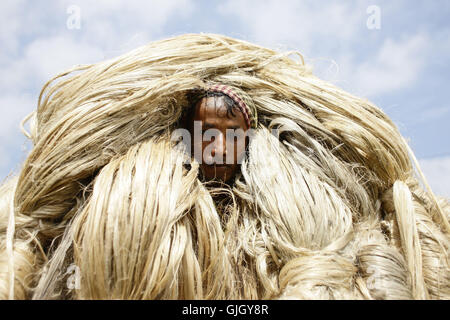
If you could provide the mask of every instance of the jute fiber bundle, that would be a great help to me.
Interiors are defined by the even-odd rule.
[[[30,129],[27,133],[34,145],[18,176],[7,181],[0,189],[0,298],[29,299],[450,299],[449,236],[449,202],[434,195],[428,187],[407,144],[392,121],[376,106],[315,77],[301,59],[228,37],[209,34],[189,34],[151,43],[112,60],[74,68],[50,80],[42,90],[36,111],[29,117]],[[218,83],[241,89],[257,114],[256,133],[248,147],[248,153],[231,187],[212,187],[198,178],[199,165],[172,141],[171,135],[191,106],[187,93],[206,87],[207,83]],[[218,193],[225,194],[221,201],[214,200]]]

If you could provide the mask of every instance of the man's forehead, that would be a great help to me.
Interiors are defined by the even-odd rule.
[[[201,99],[200,100],[197,104],[197,108],[196,108],[198,112],[215,112],[217,108],[226,108],[226,104],[223,96],[216,97],[218,96],[213,96],[211,97],[205,97]]]
[[[202,117],[215,118],[219,117],[220,118],[227,118],[227,106],[223,97],[206,97],[202,99],[197,105],[195,114]],[[238,112],[235,112],[236,117],[237,116]]]
[[[197,103],[194,118],[194,120],[203,122],[203,126],[212,127],[236,127],[243,128],[245,131],[246,125],[245,120],[242,114],[239,110],[237,106],[234,106],[235,110],[234,109],[233,115],[229,114],[226,102],[223,96],[214,96],[212,97],[204,97]]]

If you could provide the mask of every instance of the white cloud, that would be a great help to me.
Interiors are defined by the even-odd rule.
[[[120,0],[103,0],[97,1],[83,0],[75,1],[69,0],[65,2],[67,7],[73,4],[77,5],[81,11],[81,28],[82,38],[87,42],[96,44],[107,50],[121,51],[120,54],[135,47],[137,36],[140,45],[147,43],[162,32],[164,26],[172,22],[176,22],[180,17],[185,17],[191,14],[195,4],[190,0],[168,0],[162,1]],[[132,47],[125,45],[131,41]]]
[[[3,139],[7,140],[12,137],[18,135],[20,132],[20,123],[23,118],[35,109],[36,102],[31,96],[26,94],[20,95],[6,95],[0,96],[0,107],[2,112],[2,116],[0,119],[0,139]]]
[[[391,92],[409,86],[416,81],[424,66],[428,53],[427,48],[430,47],[430,40],[425,34],[417,34],[400,41],[396,41],[390,38],[386,39],[382,46],[374,57],[369,57],[366,62],[356,66],[347,66],[345,71],[354,89],[353,90],[359,94],[373,97],[387,92]]]
[[[416,117],[409,121],[409,126],[423,124],[432,123],[438,120],[448,117],[450,114],[450,107],[448,106],[443,107],[441,106],[436,106],[432,105],[422,109],[418,110],[419,114]]]
[[[35,40],[28,46],[25,52],[25,59],[24,63],[28,65],[29,69],[37,78],[43,82],[48,80],[55,75],[62,72],[75,65],[80,64],[94,63],[103,60],[103,52],[100,48],[65,37],[61,36],[52,37]]]
[[[450,156],[445,157],[440,157],[427,159],[423,159],[419,160],[419,164],[423,173],[434,193],[438,195],[450,198]]]
[[[24,159],[25,153],[24,147],[26,139],[20,130],[20,122],[35,108],[36,102],[30,95],[26,94],[20,95],[6,95],[0,96],[0,108],[2,116],[0,119],[0,184],[4,177],[14,169],[18,168],[21,164],[17,162]]]
[[[194,7],[190,0],[148,1],[143,2],[135,0],[121,1],[93,1],[81,0],[77,1],[68,0],[46,4],[45,9],[33,7],[33,3],[23,3],[10,1],[0,2],[0,28],[0,38],[2,49],[0,56],[0,64],[3,68],[0,83],[0,92],[23,91],[29,89],[30,84],[41,86],[53,76],[77,64],[93,63],[116,56],[149,42],[161,31],[164,25],[174,19],[188,15]],[[80,9],[81,29],[68,29],[66,21],[72,16],[66,9],[74,5]],[[15,50],[24,36],[30,36],[31,41],[22,45],[19,51]]]
[[[309,2],[290,0],[281,2],[276,0],[264,1],[249,1],[229,0],[219,6],[219,13],[238,16],[244,28],[248,30],[251,39],[264,45],[273,46],[282,45],[295,46],[303,52],[309,54],[313,46],[319,42],[323,42],[324,37],[329,37],[333,41],[351,41],[356,36],[354,35],[365,29],[366,7],[361,4],[331,1],[324,5],[319,2]]]
[[[2,49],[0,55],[0,59],[9,52],[16,51],[18,46],[19,39],[18,38],[18,34],[20,30],[21,24],[21,20],[17,19],[14,19],[14,17],[20,16],[22,13],[24,2],[23,0],[11,1],[12,0],[1,1],[0,8],[0,41]]]
[[[12,93],[18,94],[17,99],[23,93],[32,89],[37,90],[34,86],[41,87],[50,79],[60,73],[76,65],[94,63],[104,59],[104,53],[100,48],[69,38],[59,36],[37,38],[24,48],[22,57],[18,59],[11,59],[11,62],[6,64],[3,70],[3,75],[0,79],[0,92],[10,95]],[[2,101],[0,101],[0,108],[2,111],[4,107]],[[2,121],[0,118],[0,125]]]
[[[356,2],[346,2],[328,1],[324,4],[318,1],[313,2],[289,0],[281,2],[273,0],[267,1],[249,1],[229,0],[219,7],[220,13],[236,16],[253,41],[282,50],[299,50],[306,58],[307,63],[313,64],[315,74],[346,88],[353,93],[371,98],[389,92],[393,92],[412,85],[419,77],[423,69],[432,40],[425,34],[411,34],[402,38],[383,38],[380,30],[368,31],[367,24],[368,15],[367,8],[371,3],[364,1]],[[382,24],[388,26],[388,20],[397,13],[389,2],[380,5]],[[334,60],[337,64],[339,73],[328,71],[330,67],[335,70]],[[364,60],[355,59],[364,55]]]

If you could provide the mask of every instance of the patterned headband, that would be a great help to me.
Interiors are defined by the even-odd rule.
[[[208,87],[207,91],[212,92],[219,92],[224,94],[231,98],[239,107],[244,116],[244,117],[249,129],[251,126],[251,120],[252,116],[245,102],[229,87],[225,85],[217,84],[212,86]]]

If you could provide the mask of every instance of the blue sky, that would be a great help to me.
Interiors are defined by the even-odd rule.
[[[151,41],[185,33],[209,32],[223,34],[267,46],[280,51],[292,50],[299,51],[317,75],[357,95],[365,97],[374,102],[390,116],[410,143],[434,191],[439,194],[450,197],[450,8],[450,0],[423,1],[293,1],[255,1],[227,0],[217,1],[171,0],[160,1],[112,0],[90,1],[86,0],[48,1],[1,0],[0,5],[0,111],[0,182],[10,173],[17,173],[31,147],[19,129],[19,121],[35,109],[40,89],[54,75],[76,64],[93,63],[116,56]],[[78,12],[80,27],[72,24]],[[378,18],[379,25],[373,25],[373,17]]]

